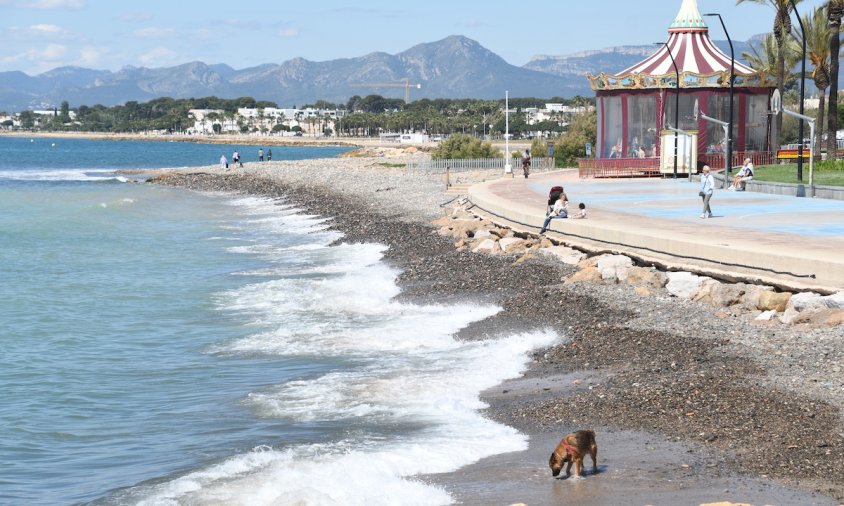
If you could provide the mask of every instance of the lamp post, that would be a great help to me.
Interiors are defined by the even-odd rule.
[[[726,156],[725,163],[726,176],[724,179],[723,186],[726,186],[730,176],[732,165],[732,151],[733,129],[734,107],[734,89],[735,67],[734,49],[731,39],[721,16],[719,13],[708,13],[703,16],[717,16],[721,24],[729,43],[731,60],[729,91],[729,113]]]
[[[793,11],[797,17],[802,36],[802,54],[801,63],[800,86],[800,92],[799,115],[804,115],[805,78],[806,44],[806,40],[805,31],[802,20],[796,8],[794,0],[789,0]],[[799,121],[798,135],[799,137],[797,167],[797,178],[798,182],[802,182],[803,157],[803,148],[804,126],[802,117]],[[813,138],[811,142],[815,142]]]
[[[679,71],[667,42],[654,42],[655,45],[664,45],[670,58],[675,71],[676,79],[675,108],[674,142],[674,154],[673,177],[676,180],[677,176],[678,141],[679,117],[679,106],[680,84],[680,80]]]

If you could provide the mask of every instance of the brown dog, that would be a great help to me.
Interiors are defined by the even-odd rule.
[[[567,463],[566,470],[566,476],[569,477],[572,463],[575,463],[575,476],[582,476],[583,459],[588,452],[590,454],[593,464],[593,474],[598,473],[597,462],[597,445],[594,431],[590,430],[580,430],[567,435],[563,438],[550,457],[549,465],[552,471],[554,477],[558,476],[562,470],[563,464]]]

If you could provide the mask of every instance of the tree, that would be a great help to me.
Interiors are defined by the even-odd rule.
[[[574,166],[578,158],[585,157],[585,144],[590,142],[593,146],[596,144],[597,132],[597,115],[594,110],[589,112],[579,114],[573,117],[567,131],[560,137],[559,141],[555,146],[555,165],[558,167],[567,167]]]
[[[844,17],[844,0],[829,0],[827,4],[827,12],[829,28],[829,53],[831,56],[829,69],[830,81],[829,102],[828,106],[829,112],[828,116],[827,157],[836,156],[837,152],[836,134],[838,129],[838,92],[839,84],[838,80],[839,68],[840,36],[842,15]]]
[[[70,120],[69,109],[69,103],[66,101],[62,101],[60,107],[60,114],[59,118],[60,118],[62,122],[69,122]]]
[[[501,153],[488,142],[484,142],[470,135],[456,134],[451,136],[440,144],[431,154],[433,159],[454,159],[477,158],[493,158],[500,157]]]
[[[812,141],[815,147],[815,155],[819,157],[824,126],[825,98],[826,89],[829,85],[830,80],[829,69],[829,27],[825,7],[820,5],[813,13],[803,15],[802,20],[805,32],[808,61],[814,66],[812,77],[818,90],[819,102],[816,125],[815,137]],[[798,37],[802,44],[802,37]]]
[[[784,92],[785,74],[786,74],[785,59],[786,54],[785,47],[787,40],[791,33],[792,25],[790,16],[791,10],[791,0],[737,0],[736,5],[746,2],[771,5],[775,10],[775,16],[773,28],[773,32],[778,49],[777,54],[777,67],[776,72],[777,88],[782,96]],[[782,113],[776,115],[776,131],[779,132],[782,128]],[[793,0],[796,5],[802,0]]]

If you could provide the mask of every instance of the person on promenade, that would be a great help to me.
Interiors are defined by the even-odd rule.
[[[524,177],[528,178],[530,170],[531,164],[531,157],[529,149],[525,149],[523,159],[522,157],[522,162]]]
[[[258,153],[258,160],[259,162],[263,162],[264,158],[263,148],[259,148]]]
[[[272,150],[270,149],[268,149],[267,156],[267,160],[268,162],[271,161],[272,157]]]
[[[703,219],[712,217],[712,213],[710,205],[710,200],[713,194],[714,188],[714,177],[710,172],[710,168],[708,165],[704,165],[702,170],[701,183],[699,194],[703,201],[703,209],[700,218]]]
[[[577,212],[570,217],[573,219],[585,219],[587,216],[586,207],[585,203],[579,203]]]
[[[228,161],[224,154],[221,154],[220,163],[220,168],[223,169],[227,169],[228,167]]]
[[[568,218],[567,200],[562,199],[564,198],[559,198],[554,204],[551,213],[548,214],[539,233],[544,234],[548,228],[552,219],[563,219]]]
[[[742,167],[734,178],[732,184],[729,188],[729,190],[736,191],[744,191],[745,189],[746,182],[753,179],[753,171],[754,167],[750,158],[746,158]]]

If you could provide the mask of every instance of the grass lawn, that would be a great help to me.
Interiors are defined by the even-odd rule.
[[[798,183],[797,178],[797,164],[787,164],[785,165],[768,165],[755,167],[754,174],[754,180],[769,182],[791,183],[794,184]],[[814,165],[814,184],[824,186],[844,186],[844,165],[839,161],[838,163],[828,162],[816,162]],[[808,185],[809,179],[809,163],[803,163],[803,183]]]

